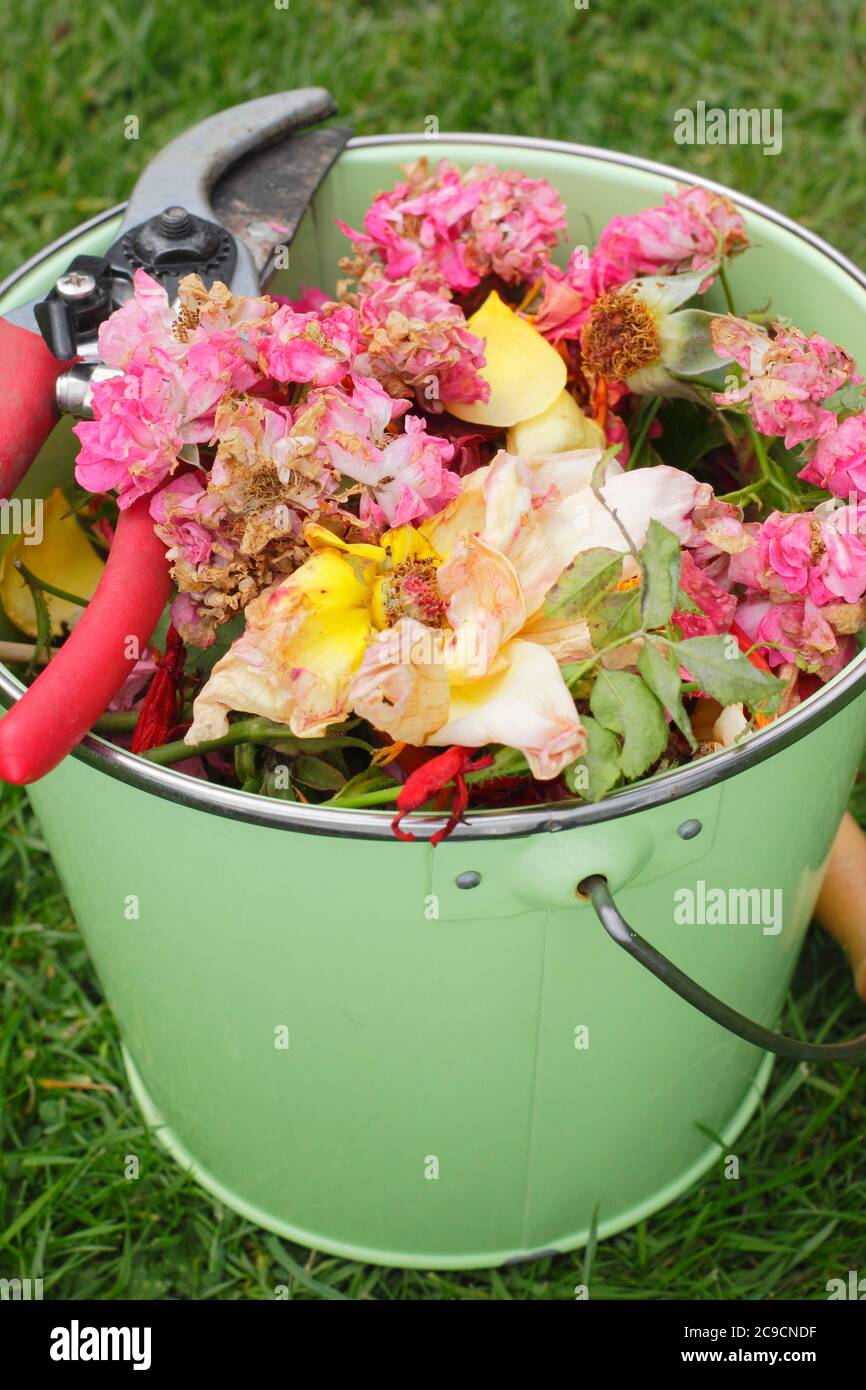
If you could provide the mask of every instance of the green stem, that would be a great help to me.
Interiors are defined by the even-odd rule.
[[[561,668],[566,684],[571,691],[574,684],[581,680],[604,655],[619,648],[633,641],[639,637],[647,637],[648,633],[644,629],[639,629],[607,645],[580,663],[575,663],[579,669],[569,677],[564,676],[567,666]]]
[[[293,737],[284,725],[258,718],[252,718],[233,723],[225,735],[196,744],[189,744],[182,740],[169,743],[150,749],[140,755],[148,760],[161,766],[246,742],[257,743],[277,743],[291,746],[291,755],[297,752],[318,752],[340,747],[359,747],[368,752],[374,751],[369,744],[362,740],[340,735],[306,739]]]
[[[394,802],[401,791],[403,783],[395,783],[393,787],[386,788],[345,798],[335,797],[322,804],[329,807],[352,809]]]
[[[15,559],[13,563],[16,569],[27,583],[46,593],[77,606],[85,608],[90,600],[85,599],[54,586],[47,582],[36,577],[23,563],[20,559]]]
[[[719,277],[729,313],[736,316],[736,310],[732,293],[726,268],[724,264],[720,264]]]
[[[748,413],[745,418],[747,428],[762,477],[765,481],[793,506],[793,510],[800,510],[800,500],[796,493],[788,486],[783,470],[769,456],[763,439],[756,429]]]
[[[93,732],[100,733],[125,732],[135,730],[139,717],[139,711],[107,711],[92,726]]]
[[[717,501],[738,504],[742,501],[752,500],[760,506],[761,498],[757,495],[767,484],[768,479],[762,478],[753,483],[726,494],[717,495]]]
[[[640,456],[651,425],[662,403],[662,397],[656,397],[645,412],[635,439],[627,467],[627,472],[637,467]]]

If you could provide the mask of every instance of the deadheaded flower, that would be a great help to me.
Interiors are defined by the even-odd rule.
[[[695,376],[717,369],[728,359],[721,357],[714,347],[710,329],[716,315],[701,309],[682,309],[682,305],[698,293],[707,276],[705,270],[676,275],[641,278],[601,295],[592,307],[581,338],[584,363],[606,381],[624,381],[633,393],[661,395],[691,395],[691,387],[677,378]]]

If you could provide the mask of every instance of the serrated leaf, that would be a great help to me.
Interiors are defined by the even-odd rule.
[[[598,651],[612,643],[623,641],[641,629],[641,589],[636,588],[618,591],[602,596],[590,610],[587,617],[593,648]]]
[[[679,665],[675,657],[663,650],[654,642],[648,639],[643,645],[637,661],[638,669],[646,684],[663,705],[694,751],[697,746],[689,718],[682,700]]]
[[[639,777],[663,754],[668,742],[669,731],[660,702],[639,676],[623,671],[608,671],[602,668],[598,674],[590,698],[590,709],[600,724],[623,739],[620,762],[623,773],[629,781]]]
[[[622,570],[623,557],[620,553],[601,547],[581,552],[562,574],[546,597],[543,610],[546,617],[563,621],[571,621],[586,615],[588,609],[600,595],[613,589],[619,580]]]
[[[646,541],[640,552],[640,560],[643,574],[641,612],[644,625],[649,629],[662,627],[669,622],[678,595],[681,560],[681,548],[677,536],[653,518],[649,524]]]
[[[565,770],[564,779],[570,791],[588,801],[595,802],[603,798],[622,778],[618,743],[613,733],[589,716],[583,716],[581,720],[587,736],[587,752]]]
[[[784,683],[776,677],[755,667],[742,653],[730,633],[689,638],[672,644],[676,659],[684,666],[702,689],[724,706],[737,703],[746,704],[750,709],[770,713],[777,708],[784,690]]]

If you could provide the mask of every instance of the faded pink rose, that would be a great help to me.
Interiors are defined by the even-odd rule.
[[[744,372],[741,385],[713,395],[715,403],[724,407],[742,406],[749,414],[757,430],[766,436],[784,436],[785,446],[790,449],[809,440],[819,439],[834,429],[837,419],[832,411],[822,408],[821,404],[845,385],[862,381],[849,354],[817,333],[807,337],[798,329],[773,325],[773,336],[757,325],[731,316],[718,316],[711,324],[713,346],[720,356],[735,360]]]
[[[125,370],[133,365],[144,365],[151,361],[154,348],[169,356],[181,356],[185,348],[173,333],[174,313],[170,307],[165,289],[144,271],[140,269],[135,272],[133,280],[133,296],[100,325],[98,336],[100,358],[108,366]]]
[[[461,308],[437,295],[419,288],[411,281],[381,282],[359,298],[359,324],[364,350],[362,361],[393,396],[416,396],[432,411],[441,399],[463,402],[486,401],[490,393],[489,385],[478,373],[484,362],[484,342],[469,331]]]
[[[762,523],[756,538],[756,570],[762,586],[773,595],[781,589],[789,594],[811,599],[818,606],[840,600],[850,604],[856,602],[866,590],[866,547],[856,534],[849,534],[822,520],[813,513],[782,514],[775,512]]]
[[[299,313],[288,305],[282,305],[272,317],[265,332],[257,338],[262,369],[278,381],[328,386],[338,384],[349,371],[358,346],[357,312],[348,305],[336,306],[330,311]]]
[[[720,260],[745,248],[747,240],[743,218],[731,201],[723,195],[701,187],[682,187],[673,195],[668,194],[660,207],[647,209],[635,215],[612,218],[603,231],[594,254],[607,288],[644,275],[668,274],[686,270],[712,269]]]
[[[684,637],[711,635],[728,632],[738,604],[736,596],[725,590],[704,570],[696,564],[689,550],[683,550],[681,557],[680,586],[701,611],[697,613],[675,612],[675,620]]]
[[[184,400],[178,383],[154,367],[136,365],[127,369],[125,374],[96,384],[93,389],[93,419],[79,422],[73,429],[81,444],[75,468],[76,481],[90,492],[106,492],[116,488],[120,507],[124,508],[159,485],[176,467],[179,452],[187,441],[184,432]]]
[[[810,460],[797,476],[826,489],[837,496],[846,497],[850,494],[866,495],[866,412],[848,417],[819,439]]]
[[[423,520],[442,510],[461,490],[461,479],[447,467],[453,456],[454,446],[449,440],[426,434],[424,420],[409,415],[405,421],[405,432],[393,439],[381,453],[378,478],[373,487],[373,499],[362,498],[361,518],[381,525],[383,521],[392,527]]]
[[[206,564],[211,558],[214,540],[214,532],[222,507],[220,500],[209,495],[200,473],[186,472],[171,480],[151,497],[149,513],[155,524],[156,532],[167,546],[167,558],[172,561],[182,558],[192,565]]]
[[[775,603],[763,595],[750,593],[739,603],[736,614],[736,623],[762,650],[771,667],[793,662],[801,669],[819,676],[822,681],[828,681],[853,658],[857,647],[852,637],[839,635],[822,615],[821,609],[809,599]]]
[[[511,283],[536,278],[565,226],[564,210],[557,192],[544,180],[531,180],[517,170],[497,171],[493,165],[476,166],[464,175],[448,160],[442,160],[431,173],[425,159],[406,167],[406,179],[375,199],[365,215],[362,231],[338,222],[360,260],[360,274],[372,275],[378,264],[391,281],[409,277],[425,289],[464,293],[474,288],[486,275],[495,274]]]

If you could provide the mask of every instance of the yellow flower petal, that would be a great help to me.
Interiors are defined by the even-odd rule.
[[[549,407],[536,416],[521,421],[509,429],[506,440],[506,449],[510,453],[526,457],[563,453],[570,450],[605,446],[605,433],[596,422],[587,417],[567,390],[563,390]]]
[[[431,559],[437,562],[441,559],[438,553],[422,532],[411,525],[406,524],[386,532],[382,537],[382,545],[388,549],[394,567],[398,566],[406,560]]]
[[[299,593],[308,600],[306,618],[292,633],[288,641],[280,645],[280,666],[284,669],[302,668],[313,672],[322,679],[330,679],[354,670],[361,661],[371,630],[370,589],[356,574],[350,562],[334,551],[325,549],[317,552],[270,595],[267,622],[279,624],[285,612],[294,611]]]
[[[39,579],[86,599],[92,596],[105,566],[70,510],[70,504],[60,489],[56,488],[44,502],[42,510],[42,537],[38,544],[28,544],[26,535],[19,535],[4,557],[0,579],[0,601],[8,617],[22,631],[32,637],[37,635],[36,613],[31,591],[15,568],[14,562],[17,558]],[[82,611],[80,607],[46,593],[44,597],[50,618],[52,635],[60,634],[63,622],[70,624]]]
[[[361,558],[382,562],[385,558],[385,550],[380,546],[363,543],[348,543],[326,527],[318,523],[310,522],[304,528],[304,538],[311,549],[315,550],[327,547],[333,547]]]
[[[315,552],[298,570],[254,599],[245,610],[245,632],[216,664],[194,705],[194,722],[185,739],[190,744],[225,733],[230,710],[241,710],[287,724],[297,736],[317,736],[347,715],[346,697],[351,679],[361,662],[372,632],[368,585],[359,578],[351,561],[336,549],[326,548]]]
[[[446,409],[465,422],[507,427],[539,415],[550,407],[564,389],[567,376],[565,362],[536,329],[504,303],[496,292],[492,291],[482,306],[467,320],[470,331],[485,341],[485,365],[479,373],[491,386],[489,401],[469,404],[444,401]]]

